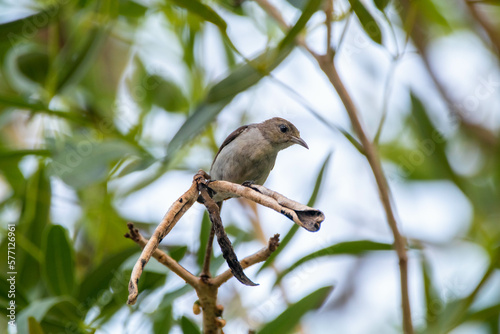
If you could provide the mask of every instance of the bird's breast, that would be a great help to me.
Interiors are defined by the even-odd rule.
[[[224,180],[240,184],[246,181],[252,181],[258,184],[263,184],[267,178],[274,165],[276,159],[277,153],[269,142],[265,139],[257,128],[249,128],[228,144],[222,148],[212,166],[210,174],[214,180]]]

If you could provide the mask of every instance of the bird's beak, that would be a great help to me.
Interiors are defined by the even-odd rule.
[[[292,135],[291,140],[292,142],[296,144],[300,145],[306,148],[306,149],[310,149],[309,148],[307,144],[302,138],[293,136]]]

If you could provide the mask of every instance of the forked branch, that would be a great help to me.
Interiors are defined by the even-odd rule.
[[[222,193],[226,198],[237,197],[243,197],[273,209],[287,217],[299,225],[310,231],[315,231],[319,230],[321,222],[325,219],[324,214],[320,211],[291,200],[280,194],[262,186],[251,184],[240,185],[223,181],[211,181],[208,175],[200,170],[194,177],[190,189],[173,204],[149,240],[145,239],[131,223],[128,224],[129,232],[124,236],[131,239],[144,249],[134,267],[130,278],[128,304],[135,304],[138,294],[138,282],[145,266],[152,256],[174,272],[194,288],[199,297],[199,304],[203,310],[203,319],[204,333],[219,333],[224,322],[221,318],[221,308],[216,305],[218,287],[234,276],[245,285],[256,285],[243,273],[243,269],[259,262],[265,261],[279,245],[279,235],[277,234],[269,240],[268,246],[254,254],[239,261],[224,230],[220,216],[219,207],[213,200],[211,194],[216,193]],[[215,278],[211,278],[207,268],[203,268],[200,278],[195,276],[166,254],[157,248],[159,244],[196,200],[204,204],[208,210],[213,229],[230,270],[226,271]],[[207,247],[206,259],[210,257],[211,247]]]

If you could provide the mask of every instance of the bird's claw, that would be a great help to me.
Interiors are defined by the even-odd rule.
[[[203,182],[209,181],[211,180],[211,176],[203,170],[200,169],[194,176],[193,179],[193,181],[198,183]]]
[[[243,181],[242,186],[249,187],[251,188],[252,185],[256,184],[256,182],[252,180],[248,180],[244,182]]]

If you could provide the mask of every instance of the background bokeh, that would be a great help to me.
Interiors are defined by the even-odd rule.
[[[0,0],[0,136],[1,308],[0,329],[9,333],[200,333],[201,318],[191,311],[197,295],[182,280],[153,260],[146,266],[136,306],[125,306],[130,271],[141,250],[131,240],[123,238],[128,220],[134,222],[144,236],[150,236],[172,202],[190,187],[193,174],[199,169],[208,170],[220,143],[238,126],[278,116],[294,122],[311,149],[294,146],[280,153],[266,186],[302,203],[310,203],[324,212],[327,218],[317,234],[298,229],[282,215],[244,201],[229,200],[221,216],[240,259],[260,249],[275,232],[290,240],[272,260],[245,270],[258,287],[245,287],[233,279],[220,288],[219,303],[225,306],[226,333],[246,333],[250,330],[269,330],[291,322],[296,333],[402,333],[402,317],[398,257],[391,247],[393,241],[370,165],[356,146],[358,139],[339,96],[303,43],[320,55],[327,49],[327,24],[331,24],[331,40],[336,68],[359,112],[365,130],[381,158],[400,232],[408,242],[410,302],[415,331],[430,333],[499,333],[500,307],[500,5],[498,1],[445,0],[334,0],[331,22],[325,23],[328,0],[317,4],[296,47],[273,17],[269,7],[274,7],[291,27],[316,0],[237,1],[119,0]],[[202,205],[195,204],[160,246],[193,273],[199,273],[209,224]],[[8,231],[15,224],[16,327],[8,326]],[[216,246],[213,273],[227,269]],[[304,303],[309,295],[324,303]]]

